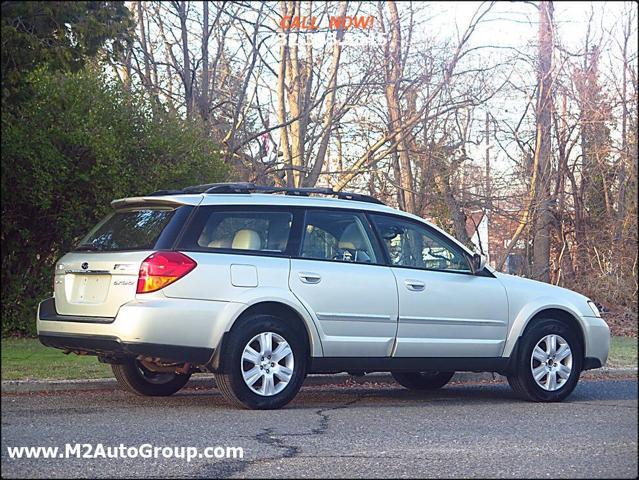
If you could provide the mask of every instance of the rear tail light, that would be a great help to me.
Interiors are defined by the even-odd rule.
[[[143,261],[140,267],[136,293],[147,293],[156,291],[161,289],[183,277],[196,267],[197,263],[192,259],[182,253],[170,251],[168,252],[157,252],[152,254]]]

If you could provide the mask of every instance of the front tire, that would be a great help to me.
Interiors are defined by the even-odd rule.
[[[440,388],[447,384],[453,376],[455,372],[443,372],[432,371],[428,372],[391,372],[392,375],[397,382],[406,388],[412,390],[435,390]]]
[[[554,319],[543,319],[533,325],[520,340],[521,344],[516,362],[516,373],[507,376],[508,382],[518,396],[526,400],[538,402],[558,402],[563,400],[572,393],[578,382],[583,363],[583,347],[577,334],[564,323]]]
[[[137,395],[148,396],[169,396],[175,393],[185,386],[190,378],[191,374],[161,373],[153,372],[144,367],[140,362],[134,359],[127,359],[124,363],[112,365],[112,370],[119,385],[126,390]]]
[[[234,327],[224,345],[223,372],[215,375],[216,383],[223,396],[233,405],[240,408],[263,409],[275,409],[283,407],[293,399],[300,389],[306,375],[307,347],[299,327],[290,324],[284,320],[271,315],[257,315],[244,319]]]

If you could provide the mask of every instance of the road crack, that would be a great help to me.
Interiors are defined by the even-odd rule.
[[[275,459],[293,458],[298,455],[300,451],[299,447],[287,444],[284,440],[277,437],[285,436],[287,435],[272,434],[272,428],[267,428],[261,433],[254,436],[255,440],[260,443],[284,450],[283,455]]]
[[[341,405],[340,406],[316,410],[314,413],[320,417],[319,425],[311,430],[311,435],[323,435],[328,429],[329,425],[330,415],[326,412],[332,412],[338,410],[347,408],[353,405],[358,402],[364,398],[363,396],[359,396],[354,399]]]
[[[350,407],[361,400],[364,396],[360,396],[350,401],[335,407],[319,409],[313,412],[315,415],[319,416],[319,424],[307,433],[274,433],[272,428],[264,428],[260,433],[248,437],[260,444],[269,446],[281,450],[281,454],[273,456],[258,458],[254,460],[224,460],[213,463],[208,463],[202,466],[199,471],[198,476],[205,476],[211,478],[229,477],[235,475],[240,475],[246,472],[249,468],[262,463],[279,461],[298,457],[301,453],[301,447],[288,443],[284,438],[289,437],[312,436],[319,436],[325,434],[329,427],[330,417],[330,412],[332,412]]]

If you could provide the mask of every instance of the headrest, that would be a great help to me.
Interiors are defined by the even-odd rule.
[[[257,250],[261,250],[261,240],[259,235],[256,231],[248,229],[243,229],[236,232],[232,242],[231,248],[236,249]]]
[[[356,227],[358,226],[354,223],[347,226],[341,235],[338,244],[338,248],[342,249],[357,250],[362,250],[366,249],[366,245],[365,245],[363,240],[361,231]]]

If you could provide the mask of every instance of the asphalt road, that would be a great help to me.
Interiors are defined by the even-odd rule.
[[[637,477],[637,379],[617,380],[582,381],[568,401],[560,404],[534,404],[516,400],[506,384],[453,384],[436,393],[414,393],[392,385],[306,387],[292,404],[280,411],[241,411],[228,408],[217,392],[188,389],[170,398],[139,398],[119,392],[104,391],[2,396],[2,477],[208,477],[543,477]],[[186,459],[8,459],[8,446],[62,446],[66,443],[101,443],[105,446],[152,444],[156,446],[243,447],[243,460]]]

